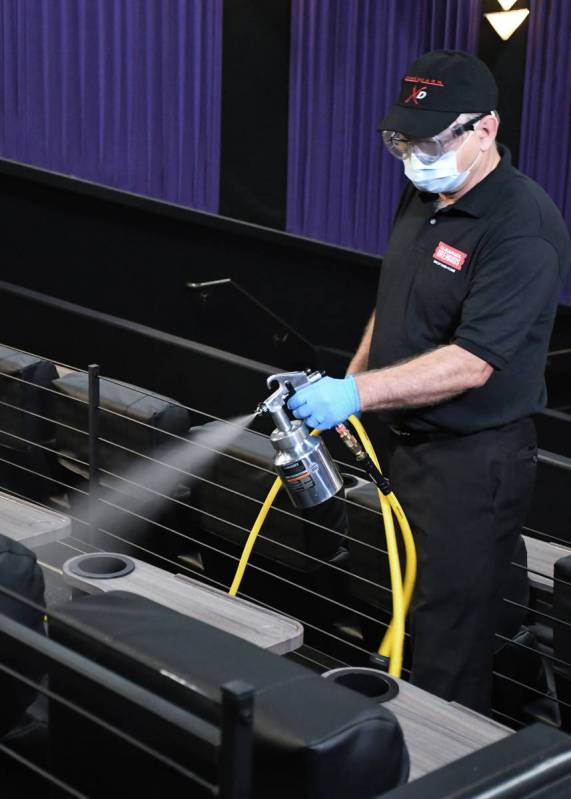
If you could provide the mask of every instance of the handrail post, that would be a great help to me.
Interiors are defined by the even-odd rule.
[[[100,414],[100,370],[99,365],[93,364],[88,367],[88,446],[89,476],[89,529],[86,537],[89,544],[95,545],[96,540],[98,504],[100,491],[99,472],[99,436]]]
[[[254,691],[251,686],[240,680],[236,680],[223,684],[222,689],[222,702],[221,747],[219,763],[219,799],[251,799],[252,792],[253,730],[254,702]]]

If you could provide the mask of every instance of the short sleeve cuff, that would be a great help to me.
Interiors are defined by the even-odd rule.
[[[507,366],[507,360],[501,356],[474,342],[460,337],[455,339],[452,343],[484,360],[496,369],[500,370],[506,366]]]

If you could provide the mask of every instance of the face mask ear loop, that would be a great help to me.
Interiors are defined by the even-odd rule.
[[[471,172],[479,158],[482,152],[480,149],[470,164],[464,171],[467,175]],[[455,153],[456,160],[456,164],[458,164],[458,153],[462,146],[468,141],[468,137],[461,145]],[[472,130],[466,131],[470,134],[477,132],[475,127]]]
[[[478,159],[482,151],[479,148],[478,152],[473,160],[469,166],[463,171],[470,172]],[[473,130],[469,131],[470,134],[476,132],[474,128]],[[460,151],[458,150],[456,154],[456,159],[457,157],[457,153]],[[465,141],[463,144],[466,143]],[[467,138],[466,141],[468,140]]]

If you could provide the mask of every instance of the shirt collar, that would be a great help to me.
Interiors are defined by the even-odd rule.
[[[498,144],[498,150],[500,157],[500,162],[486,177],[477,184],[466,194],[453,204],[440,209],[439,213],[464,213],[476,217],[481,217],[493,205],[501,186],[506,179],[511,169],[511,154],[508,148],[502,144]],[[433,202],[435,195],[421,191],[420,195],[423,201]]]

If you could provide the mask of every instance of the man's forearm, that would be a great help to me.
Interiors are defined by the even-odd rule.
[[[372,336],[375,320],[375,313],[374,311],[365,329],[362,339],[356,352],[348,367],[346,374],[356,374],[367,370]]]
[[[379,370],[365,372],[355,375],[362,411],[427,406],[437,404],[453,397],[467,390],[484,385],[493,372],[493,368],[484,360],[453,344],[432,351],[405,362]]]

